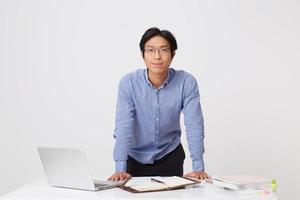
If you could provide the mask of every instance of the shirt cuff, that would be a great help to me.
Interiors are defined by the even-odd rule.
[[[192,164],[193,166],[193,171],[204,171],[205,170],[204,167],[204,163],[203,159],[199,160],[193,160]]]
[[[126,167],[127,161],[116,161],[115,164],[115,171],[118,172],[126,172]]]

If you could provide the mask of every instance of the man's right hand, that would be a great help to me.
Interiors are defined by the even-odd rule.
[[[131,175],[125,172],[118,172],[114,173],[111,177],[110,176],[108,180],[117,181],[121,181],[126,180],[131,178]]]

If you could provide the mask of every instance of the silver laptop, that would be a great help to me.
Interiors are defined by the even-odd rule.
[[[84,151],[79,149],[54,148],[52,147],[38,147],[38,151],[43,165],[46,176],[50,185],[57,187],[69,188],[85,190],[95,191],[113,188],[118,186],[124,184],[124,182],[118,182],[101,180],[94,180],[92,179],[90,171]]]

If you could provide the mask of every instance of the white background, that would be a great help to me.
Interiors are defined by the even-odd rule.
[[[279,199],[300,199],[296,181],[300,178],[299,116],[300,112],[299,75],[300,59],[300,3],[296,0],[241,0],[202,0],[197,1],[161,0],[144,1],[138,0],[119,1],[79,0],[0,0],[0,180],[0,196],[9,192],[44,174],[37,152],[36,146],[72,147],[85,149],[94,177],[107,177],[114,172],[114,163],[112,157],[115,108],[118,82],[122,75],[144,66],[138,47],[139,40],[146,29],[153,26],[170,30],[177,37],[179,48],[172,65],[175,69],[183,69],[193,74],[199,82],[206,129],[205,152],[206,171],[211,175],[250,174],[276,178],[279,185],[278,193]],[[191,162],[186,148],[187,158],[185,166],[186,172],[191,171]],[[186,147],[185,133],[183,133],[183,142]]]

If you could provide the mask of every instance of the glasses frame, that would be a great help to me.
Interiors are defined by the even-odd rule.
[[[168,47],[162,47],[158,48],[152,47],[147,47],[144,49],[144,53],[151,56],[155,56],[157,52],[160,56],[161,55],[165,56],[170,54],[171,53],[171,49]]]

